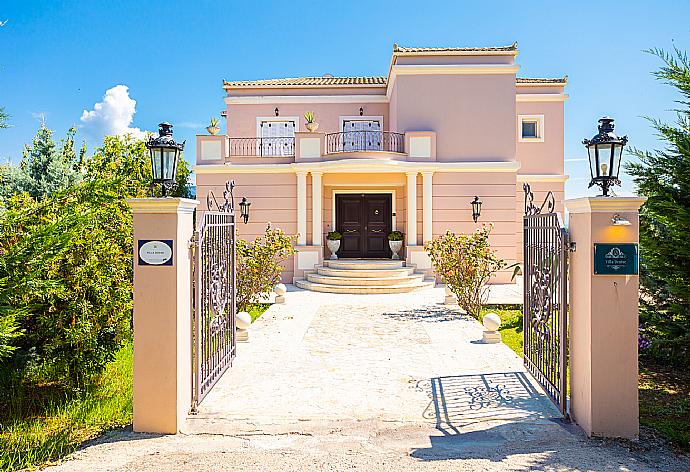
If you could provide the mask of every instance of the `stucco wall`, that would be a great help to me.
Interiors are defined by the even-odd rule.
[[[205,203],[209,190],[213,189],[214,193],[221,201],[226,180],[234,179],[236,183],[234,194],[237,203],[244,196],[251,202],[249,223],[245,224],[238,220],[237,226],[239,237],[246,240],[253,240],[264,234],[268,222],[291,235],[297,234],[297,197],[296,175],[292,173],[254,174],[202,174],[197,174],[197,197],[202,203],[199,210],[204,211],[206,207]],[[289,282],[293,280],[294,263],[291,257],[284,265],[283,280]],[[308,203],[311,196],[308,192]]]
[[[551,102],[541,101],[539,102],[517,102],[516,115],[544,115],[544,142],[516,142],[516,152],[517,160],[521,163],[520,174],[564,174],[564,102],[560,101]],[[514,130],[517,139],[519,131],[517,117]]]
[[[319,122],[319,132],[327,133],[340,132],[340,116],[359,116],[359,107],[364,108],[364,116],[384,116],[384,130],[389,130],[388,115],[388,103],[366,103],[316,103],[294,104],[232,104],[227,107],[227,134],[231,137],[257,137],[256,123],[258,116],[275,118],[275,107],[279,108],[280,116],[285,117],[299,116],[298,131],[306,131],[303,115],[308,111],[314,111],[315,121]]]
[[[515,91],[515,76],[511,74],[478,75],[400,75],[396,81],[397,95],[394,107],[396,111],[395,123],[399,132],[429,130],[437,132],[437,161],[461,160],[466,161],[515,161],[515,118],[516,114]]]

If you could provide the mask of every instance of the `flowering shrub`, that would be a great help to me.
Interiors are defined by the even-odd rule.
[[[425,248],[432,262],[434,269],[457,298],[460,307],[473,317],[478,318],[482,305],[488,297],[488,288],[487,283],[496,272],[507,267],[506,262],[497,257],[491,248],[488,241],[492,226],[484,225],[471,235],[455,234],[449,231],[443,235],[435,238],[425,244]]]
[[[287,235],[280,229],[271,227],[269,222],[264,235],[251,242],[237,238],[237,311],[248,311],[251,305],[258,302],[261,296],[269,294],[279,281],[283,268],[280,264],[293,254],[296,237]]]

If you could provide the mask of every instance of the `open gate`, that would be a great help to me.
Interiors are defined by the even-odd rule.
[[[236,353],[235,321],[236,307],[236,256],[234,200],[233,195],[234,181],[228,181],[223,195],[224,201],[221,205],[210,191],[206,202],[209,210],[197,215],[197,227],[192,244],[193,254],[193,316],[192,339],[193,363],[193,395],[192,412],[196,411],[197,406],[231,365]]]
[[[538,208],[533,202],[533,194],[528,183],[523,186],[525,195],[524,232],[524,303],[523,310],[524,362],[529,371],[542,387],[564,416],[568,417],[567,393],[568,347],[568,292],[567,288],[568,258],[570,248],[568,232],[564,229],[560,216],[555,212],[555,199],[552,193],[548,193],[543,203]]]

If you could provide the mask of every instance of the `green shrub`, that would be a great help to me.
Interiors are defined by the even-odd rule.
[[[251,242],[240,239],[237,240],[237,311],[248,311],[252,305],[258,302],[262,296],[268,295],[279,281],[283,269],[281,263],[294,253],[295,237],[286,235],[283,231],[277,228],[271,228],[270,223],[266,229],[264,235]]]
[[[328,232],[326,238],[329,240],[340,240],[342,239],[342,235],[340,232],[334,231],[330,231],[332,232]]]
[[[401,241],[404,239],[404,235],[402,232],[398,231],[392,231],[392,232],[388,234],[388,240],[391,241]]]
[[[489,237],[492,227],[486,225],[469,235],[457,235],[449,231],[425,244],[425,248],[432,262],[435,272],[441,276],[443,281],[457,298],[460,307],[473,317],[478,318],[483,304],[488,296],[488,283],[492,275],[507,266],[506,262],[496,256],[489,244]]]
[[[74,386],[81,386],[101,370],[130,334],[132,299],[132,218],[128,207],[111,182],[95,181],[82,184],[37,201],[24,194],[10,198],[0,222],[0,326],[13,323],[17,325],[8,347],[14,352],[10,361],[23,373],[40,373],[43,380],[59,380]]]

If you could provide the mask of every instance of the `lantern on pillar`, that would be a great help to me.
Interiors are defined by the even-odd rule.
[[[619,174],[622,152],[628,141],[627,136],[619,137],[613,132],[614,128],[613,119],[609,117],[604,117],[599,119],[598,134],[591,139],[582,140],[588,151],[590,167],[591,179],[589,187],[596,185],[600,186],[604,196],[609,196],[609,188],[615,185],[620,185]]]
[[[174,186],[178,162],[181,154],[184,148],[185,142],[181,143],[176,143],[172,135],[172,124],[165,122],[159,124],[159,136],[155,138],[151,137],[146,143],[146,147],[149,151],[152,169],[152,180],[154,184],[160,184],[162,188],[162,196],[167,198],[167,191]]]

